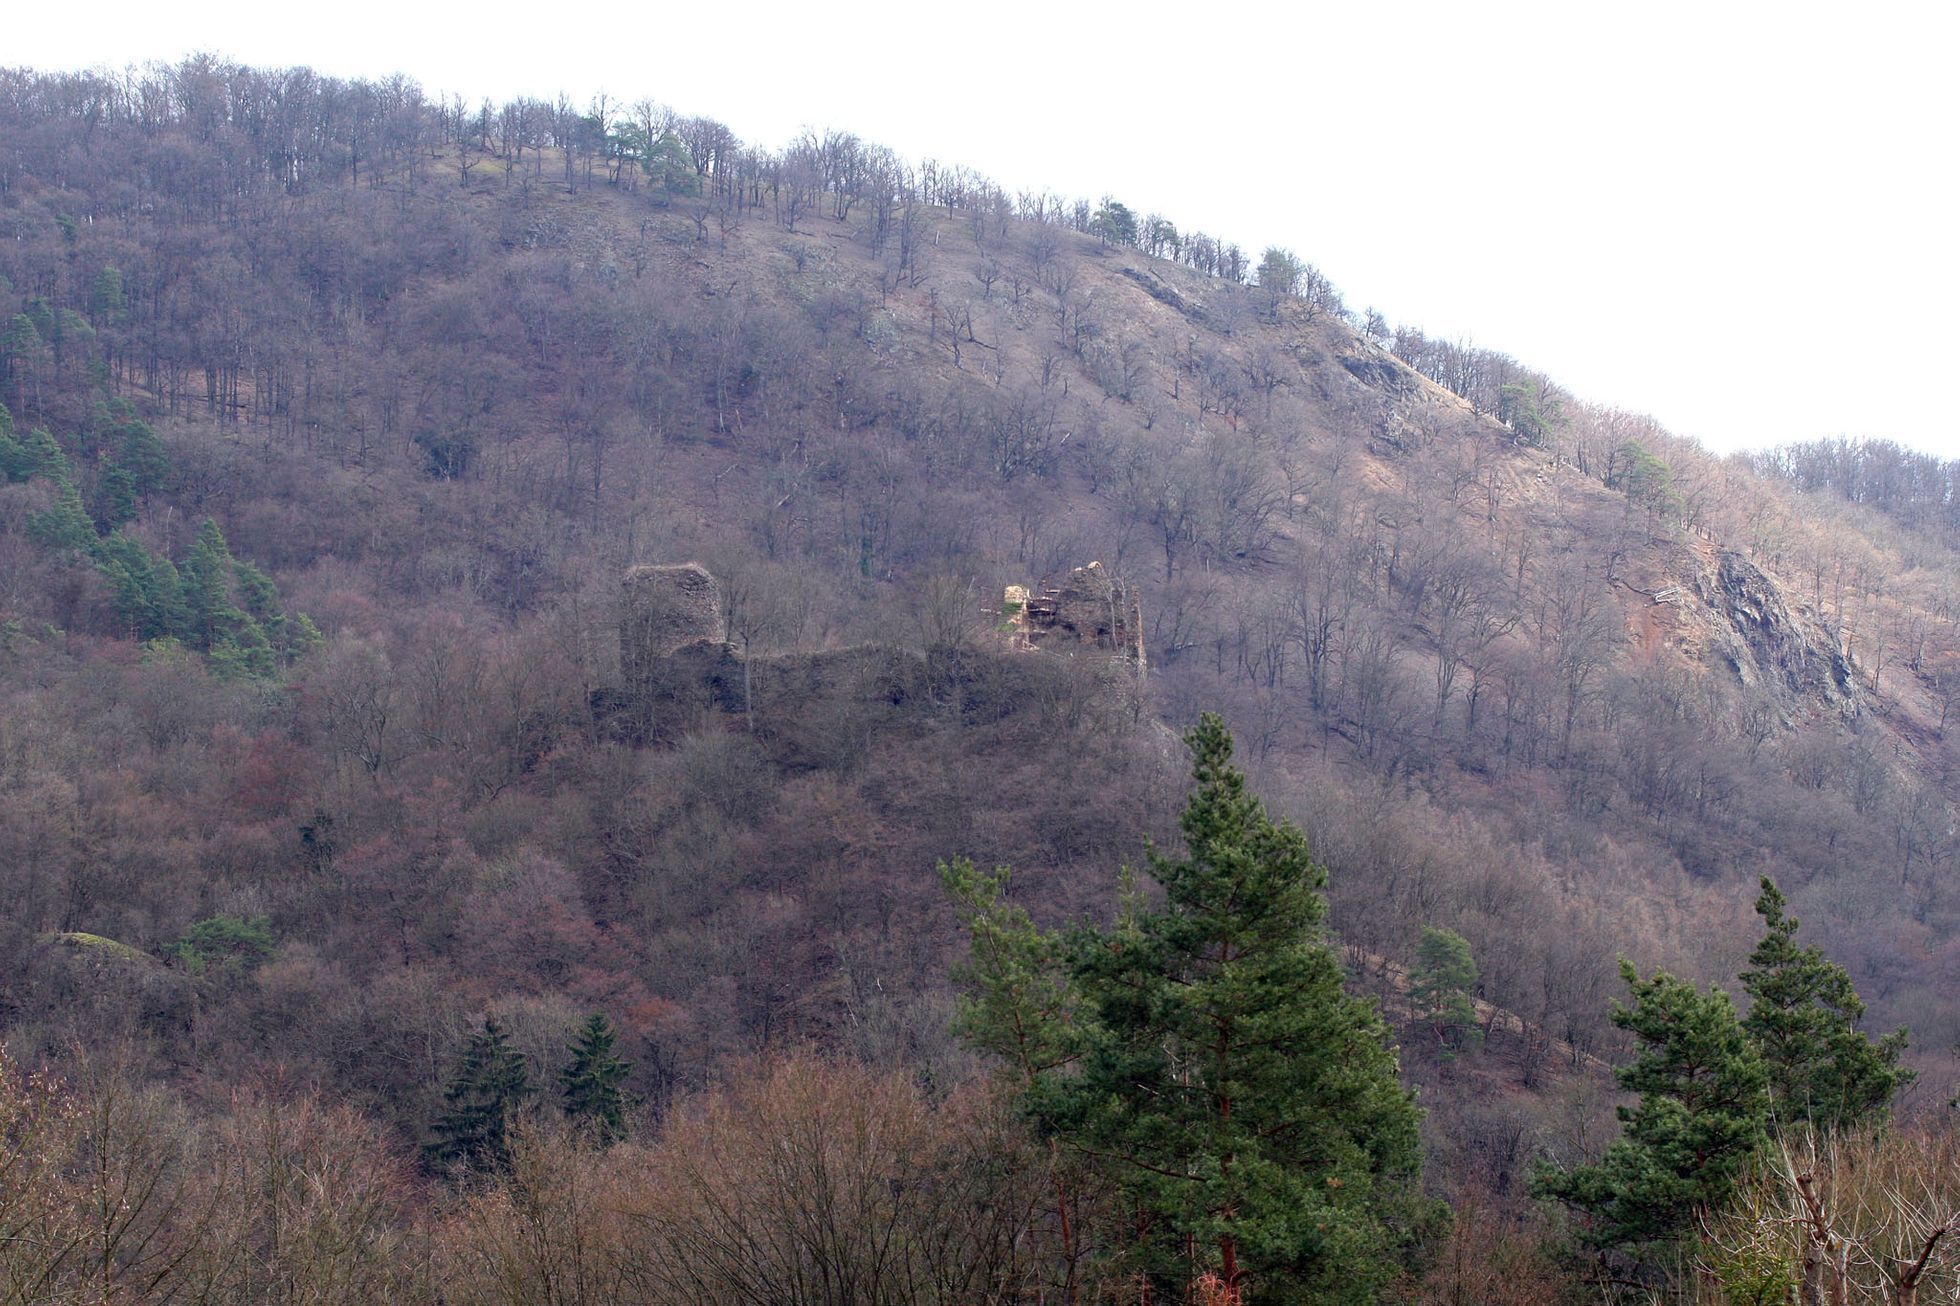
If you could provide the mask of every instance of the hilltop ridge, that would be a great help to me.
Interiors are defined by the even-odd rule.
[[[1960,566],[1936,539],[1822,501],[1626,414],[1591,407],[1518,363],[1350,312],[1326,279],[1282,249],[1259,259],[1125,208],[1012,196],[958,168],[913,166],[841,132],[757,150],[706,118],[433,104],[409,83],[373,86],[196,61],[132,87],[89,76],[0,75],[0,391],[21,456],[0,487],[0,781],[9,797],[0,885],[17,905],[4,1011],[14,1038],[51,1048],[78,993],[168,1076],[290,1053],[319,1081],[407,1129],[435,1091],[427,1073],[479,1010],[510,1010],[534,1047],[576,1006],[604,1006],[651,1049],[650,1098],[711,1079],[728,1054],[808,1039],[953,1073],[944,971],[954,935],[929,868],[951,854],[1010,863],[1044,921],[1111,912],[1116,868],[1171,810],[1159,728],[1223,710],[1268,801],[1301,822],[1331,873],[1334,926],[1358,955],[1405,967],[1427,925],[1460,931],[1483,966],[1480,999],[1499,1011],[1478,1064],[1522,1122],[1548,1047],[1578,1063],[1610,1051],[1614,956],[1726,980],[1747,946],[1757,876],[1772,873],[1872,1000],[1877,1023],[1910,1022],[1929,1083],[1951,1076],[1959,959],[1949,708],[1960,685]],[[1145,724],[1057,661],[958,699],[972,668],[947,654],[993,635],[1005,586],[1063,576],[1093,558],[1134,605]],[[146,610],[88,537],[187,574],[204,519],[323,639],[241,676],[210,631]],[[641,730],[615,731],[611,692],[655,673],[622,653],[617,587],[634,566],[697,559],[720,592],[690,641],[713,686]],[[223,984],[178,968],[90,988],[40,934],[97,935],[156,958],[210,919],[267,920],[270,959]],[[835,666],[878,680],[862,649],[884,649],[936,710],[887,715],[816,683]]]

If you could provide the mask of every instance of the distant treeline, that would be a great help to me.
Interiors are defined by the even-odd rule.
[[[1521,395],[1549,396],[1550,380],[1502,352],[1426,336],[1418,327],[1393,328],[1377,309],[1354,312],[1325,274],[1281,247],[1268,247],[1257,260],[1240,245],[1104,197],[1099,202],[1030,189],[1012,193],[975,169],[930,158],[916,164],[846,131],[805,131],[780,151],[744,142],[723,123],[648,100],[598,96],[582,109],[567,96],[467,103],[461,96],[432,96],[411,77],[340,80],[306,68],[258,69],[203,54],[138,70],[46,73],[0,68],[0,196],[34,177],[89,194],[97,211],[74,215],[78,223],[175,210],[181,218],[239,218],[243,200],[272,194],[300,195],[328,187],[418,182],[431,159],[454,152],[467,185],[478,167],[500,170],[504,179],[543,176],[549,151],[567,187],[597,184],[661,195],[699,195],[736,214],[767,210],[790,227],[819,212],[843,221],[863,205],[876,247],[912,240],[920,229],[906,216],[914,204],[968,214],[975,223],[1033,222],[1088,235],[1239,284],[1256,284],[1334,313],[1478,410],[1512,423],[1521,413]],[[157,149],[159,134],[178,137],[173,148]],[[1529,443],[1542,436],[1526,413]]]
[[[1912,449],[1889,440],[1836,437],[1789,444],[1747,456],[1748,465],[1759,474],[1782,479],[1803,493],[1831,493],[1849,502],[1867,506],[1913,530],[1930,532],[1951,542],[1960,531],[1960,461]]]

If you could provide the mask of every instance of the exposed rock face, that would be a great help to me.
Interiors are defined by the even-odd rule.
[[[1004,600],[1010,623],[1025,646],[1061,651],[1084,647],[1104,652],[1128,661],[1140,678],[1147,669],[1140,606],[1135,594],[1115,579],[1098,561],[1070,572],[1061,582],[1044,587],[1037,596],[1021,586],[1009,586]]]
[[[623,578],[619,630],[622,679],[628,691],[644,691],[658,679],[664,662],[682,648],[698,644],[721,645],[726,633],[718,584],[710,572],[696,562],[669,566],[640,566],[630,569]]]
[[[1775,581],[1738,552],[1724,550],[1713,573],[1703,571],[1695,580],[1700,599],[1717,613],[1720,651],[1745,684],[1764,686],[1801,697],[1815,697],[1842,711],[1856,708],[1858,693],[1855,672],[1834,635],[1820,623],[1792,612]]]

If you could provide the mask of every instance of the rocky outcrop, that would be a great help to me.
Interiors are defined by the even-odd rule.
[[[1127,662],[1141,678],[1147,666],[1140,606],[1137,596],[1098,562],[1092,562],[1035,594],[1021,586],[1009,586],[1003,604],[1007,622],[1017,641],[1025,647],[1070,652],[1090,650],[1103,652]]]
[[[1716,617],[1713,646],[1746,685],[1759,685],[1777,693],[1818,700],[1840,711],[1855,711],[1860,697],[1856,673],[1834,633],[1814,619],[1792,611],[1775,580],[1737,551],[1723,550],[1712,571],[1704,569],[1695,577],[1698,596]]]

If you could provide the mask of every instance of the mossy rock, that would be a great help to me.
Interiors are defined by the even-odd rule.
[[[107,937],[83,932],[61,932],[42,935],[43,942],[66,946],[81,955],[148,965],[157,965],[157,959],[145,952]]]

